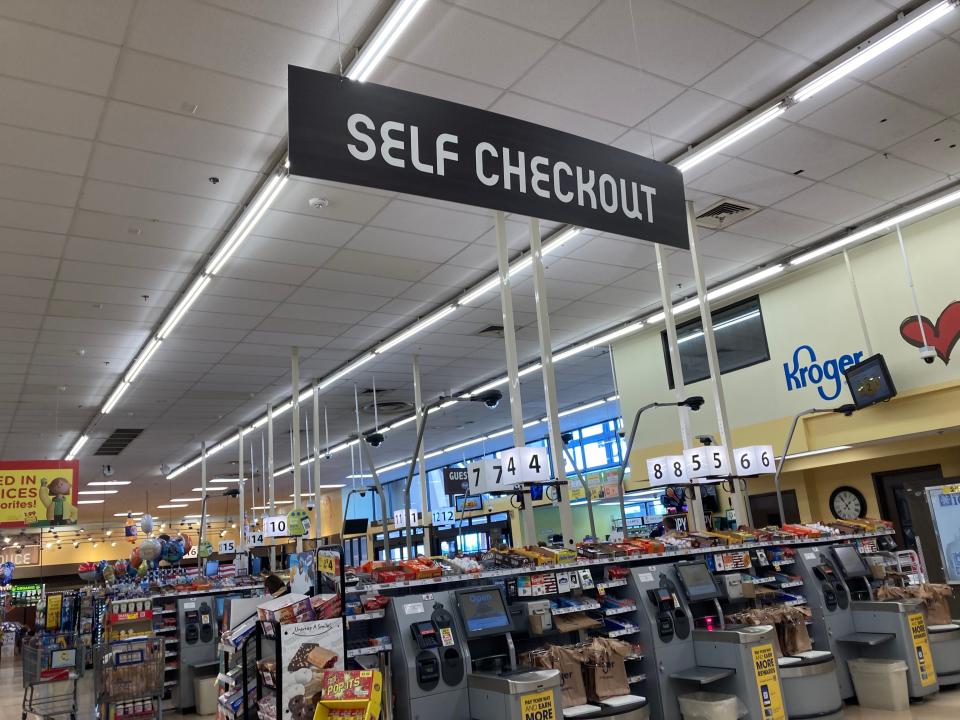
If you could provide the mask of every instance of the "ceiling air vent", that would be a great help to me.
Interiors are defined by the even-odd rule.
[[[757,206],[727,198],[723,198],[710,206],[705,210],[697,215],[697,226],[709,229],[724,229],[758,212],[760,208]]]
[[[143,429],[117,429],[103,442],[94,454],[97,456],[117,456],[134,440],[143,432]]]
[[[376,402],[376,408],[378,416],[392,416],[411,411],[415,408],[412,403],[396,400],[387,400]],[[363,412],[370,415],[374,415],[374,402],[366,403],[359,407]]]
[[[475,333],[477,336],[501,339],[504,338],[504,329],[502,325],[491,325]]]

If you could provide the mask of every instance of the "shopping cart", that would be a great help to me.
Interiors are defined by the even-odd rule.
[[[162,718],[162,701],[164,685],[165,651],[163,638],[141,638],[139,639],[113,641],[99,646],[94,650],[95,690],[99,717],[107,718],[136,715],[139,720],[147,718]]]
[[[76,720],[78,709],[77,687],[84,668],[84,646],[75,635],[60,633],[43,633],[27,639],[22,643],[23,677],[24,692],[22,710],[22,720],[26,720],[28,713],[44,718],[61,718],[69,716],[70,720]]]

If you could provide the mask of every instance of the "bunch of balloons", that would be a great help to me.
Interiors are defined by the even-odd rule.
[[[9,585],[13,579],[15,567],[16,567],[14,563],[10,561],[7,561],[0,564],[0,585]]]

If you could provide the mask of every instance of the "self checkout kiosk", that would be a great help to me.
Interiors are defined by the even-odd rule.
[[[679,696],[702,690],[737,696],[747,710],[744,716],[756,720],[786,720],[775,648],[775,629],[768,625],[749,627],[725,627],[719,601],[721,590],[703,559],[689,562],[633,568],[630,579],[635,595],[641,599],[639,639],[646,652],[642,667],[648,678],[647,685],[652,717],[673,720],[680,719]]]
[[[214,599],[209,596],[180,598],[177,603],[179,635],[179,705],[180,710],[195,707],[193,677],[198,673],[216,674],[215,669],[218,665],[217,630],[218,625],[214,610]]]

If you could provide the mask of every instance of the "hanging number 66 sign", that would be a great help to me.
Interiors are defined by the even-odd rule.
[[[680,484],[689,482],[686,472],[683,455],[676,455],[653,458],[647,460],[647,466],[649,482],[653,486]]]
[[[775,473],[774,453],[772,446],[749,446],[735,449],[733,453],[734,470],[736,475],[745,476]]]

